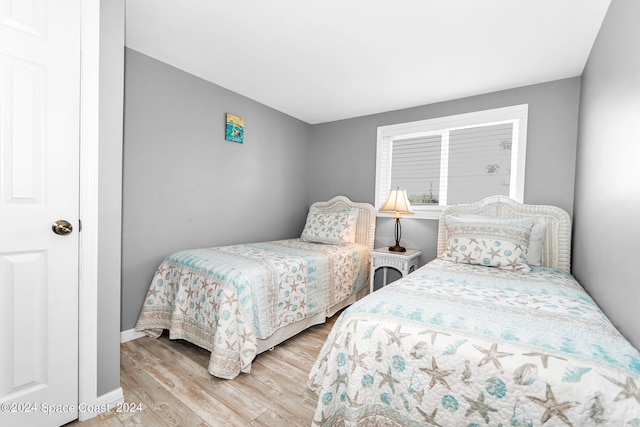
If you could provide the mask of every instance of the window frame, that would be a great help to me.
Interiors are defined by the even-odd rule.
[[[442,134],[441,164],[440,173],[442,186],[448,176],[448,136],[450,131],[476,126],[500,124],[509,122],[513,123],[513,143],[511,157],[511,168],[512,172],[510,178],[509,197],[522,203],[524,198],[528,104],[521,104],[512,106],[423,120],[377,127],[375,202],[377,217],[388,217],[393,215],[377,211],[384,201],[391,186],[392,145],[394,140],[413,138],[437,134]],[[413,218],[426,219],[438,219],[446,204],[440,204],[431,206],[413,205]]]

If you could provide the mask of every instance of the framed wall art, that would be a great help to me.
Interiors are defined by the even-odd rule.
[[[226,130],[225,139],[232,142],[243,143],[244,133],[244,120],[242,117],[227,113],[226,116]]]

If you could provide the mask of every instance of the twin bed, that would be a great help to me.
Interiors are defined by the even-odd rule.
[[[307,385],[319,395],[313,426],[509,426],[574,425],[640,426],[640,353],[627,342],[570,274],[571,222],[567,213],[556,207],[523,205],[503,197],[492,197],[475,204],[448,207],[442,212],[439,225],[438,258],[408,276],[382,288],[347,308],[336,322],[309,375]]]
[[[156,337],[169,328],[171,338],[182,338],[211,351],[209,373],[222,378],[233,378],[241,372],[249,373],[254,356],[343,309],[308,376],[308,387],[319,395],[312,426],[533,426],[570,425],[640,426],[640,353],[624,339],[570,273],[571,245],[571,220],[566,212],[556,207],[521,204],[499,195],[474,204],[447,207],[440,217],[437,251],[439,257],[413,273],[365,297],[368,292],[369,250],[373,248],[376,212],[370,204],[353,202],[341,196],[311,206],[301,239],[185,251],[168,256],[155,273],[136,328]]]
[[[267,242],[187,250],[169,255],[156,270],[135,329],[156,338],[167,328],[171,339],[184,339],[211,352],[208,371],[216,377],[232,379],[241,373],[249,373],[254,357],[313,325],[325,322],[327,318],[368,293],[369,250],[373,248],[375,232],[375,210],[371,204],[354,202],[343,196],[337,196],[326,202],[316,202],[310,207],[301,238]]]

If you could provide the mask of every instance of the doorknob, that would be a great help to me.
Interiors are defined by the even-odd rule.
[[[54,233],[58,234],[59,235],[67,235],[71,233],[73,229],[72,224],[65,220],[58,220],[53,223],[51,227]]]

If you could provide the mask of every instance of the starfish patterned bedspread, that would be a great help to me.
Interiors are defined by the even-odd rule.
[[[184,339],[210,351],[209,372],[216,377],[233,379],[241,372],[250,373],[251,364],[257,353],[257,339],[265,339],[282,327],[323,312],[328,308],[348,298],[368,284],[369,258],[368,248],[362,244],[330,245],[304,242],[297,239],[188,250],[175,253],[167,257],[156,270],[135,329],[157,338],[165,328],[170,331],[170,339]]]
[[[537,267],[530,273],[510,272],[491,267],[475,266],[437,259],[403,279],[398,280],[353,304],[337,320],[309,375],[308,386],[319,395],[313,422],[315,426],[503,426],[592,426],[640,426],[640,354],[616,329],[572,276],[559,270]]]

